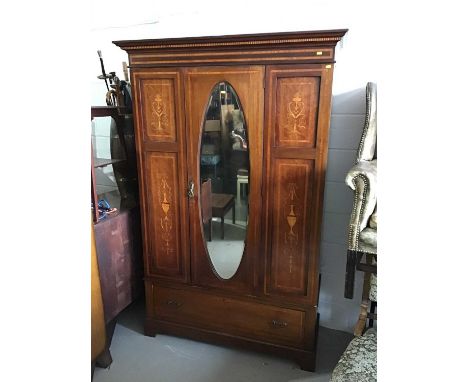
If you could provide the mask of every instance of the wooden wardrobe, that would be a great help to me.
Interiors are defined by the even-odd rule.
[[[113,42],[128,52],[133,94],[144,248],[146,307],[145,334],[152,336],[159,332],[198,340],[239,346],[293,358],[306,370],[314,370],[318,322],[317,309],[319,290],[319,253],[324,185],[327,155],[335,45],[348,30],[298,32]],[[204,167],[200,165],[202,132],[205,138],[206,116],[211,100],[210,95],[218,84],[228,84],[239,101],[248,142],[248,195],[244,201],[232,191],[236,207],[249,210],[243,226],[228,225],[229,229],[245,229],[245,243],[237,270],[230,278],[220,277],[213,264],[214,256],[227,255],[214,253],[204,231],[200,193]],[[215,234],[216,244],[225,245]],[[213,182],[214,189],[220,176],[215,176]],[[241,151],[230,151],[231,157]]]

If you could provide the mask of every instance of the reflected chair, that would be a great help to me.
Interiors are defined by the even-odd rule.
[[[222,194],[212,193],[212,216],[214,217],[221,218],[221,239],[224,239],[224,222],[226,213],[230,210],[232,211],[232,223],[236,225],[235,218],[235,196],[230,194]]]
[[[242,193],[247,199],[247,188],[249,184],[249,177],[248,170],[244,169],[239,169],[237,172],[237,200],[238,204],[240,204],[241,198],[241,191],[243,191]]]
[[[208,236],[208,241],[212,241],[212,196],[211,179],[209,179],[202,183],[201,188],[201,207],[203,227],[208,224],[209,233]]]

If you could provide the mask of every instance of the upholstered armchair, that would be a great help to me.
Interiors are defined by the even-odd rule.
[[[346,177],[346,183],[354,192],[354,202],[348,232],[348,244],[345,289],[345,298],[353,298],[355,274],[356,269],[375,275],[371,279],[375,282],[377,249],[377,103],[377,88],[375,83],[368,82],[366,89],[366,114],[364,127],[359,146],[355,165],[351,168]],[[366,263],[361,263],[362,257],[366,257]]]
[[[354,330],[355,337],[349,344],[332,373],[331,382],[372,382],[377,380],[377,334],[372,322],[377,318],[375,311],[377,300],[377,159],[377,89],[376,84],[368,82],[366,89],[366,110],[365,123],[358,150],[356,163],[346,175],[346,183],[354,192],[354,203],[349,226],[347,260],[345,286],[345,298],[353,298],[355,274],[356,270],[365,272],[361,304],[359,318]],[[370,329],[365,330],[368,319]],[[365,263],[360,262],[364,257]]]

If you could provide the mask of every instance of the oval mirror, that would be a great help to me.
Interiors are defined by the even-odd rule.
[[[240,101],[232,86],[226,82],[220,82],[212,90],[202,127],[200,154],[200,208],[205,242],[211,261],[218,276],[224,279],[229,279],[235,274],[241,261],[244,250],[248,221],[249,169],[249,150],[247,128]]]

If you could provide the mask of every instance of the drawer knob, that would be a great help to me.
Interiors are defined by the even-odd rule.
[[[183,304],[179,302],[174,300],[167,300],[166,303],[166,305],[178,308],[179,307]]]
[[[288,323],[284,321],[276,320],[272,320],[272,322],[273,326],[281,328],[287,327],[288,325]]]

